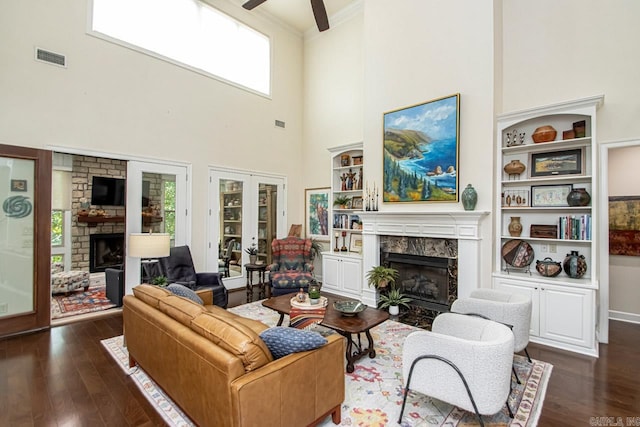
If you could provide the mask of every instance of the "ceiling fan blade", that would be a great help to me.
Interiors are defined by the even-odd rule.
[[[329,29],[329,23],[327,14],[325,6],[323,0],[311,0],[311,4],[312,8],[319,31],[324,31]]]
[[[248,10],[251,10],[256,7],[260,5],[266,1],[267,0],[250,0],[248,1],[242,5],[242,7]]]

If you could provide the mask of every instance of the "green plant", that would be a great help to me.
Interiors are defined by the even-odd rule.
[[[151,281],[152,284],[158,286],[163,287],[168,285],[168,281],[167,277],[163,276],[156,276],[158,277],[154,277]]]
[[[257,255],[258,253],[258,249],[254,240],[250,247],[249,245],[245,250],[245,252],[249,255]]]
[[[387,294],[381,294],[379,298],[380,304],[379,308],[386,308],[392,306],[401,306],[409,307],[408,303],[412,300],[403,294],[396,288],[391,288]]]
[[[313,260],[321,253],[323,249],[323,245],[319,241],[315,239],[311,239],[311,252],[310,257],[311,255],[311,260]]]
[[[346,196],[343,195],[335,197],[334,202],[334,206],[336,205],[343,206],[347,205],[352,199],[353,198]]]
[[[367,281],[369,286],[373,286],[377,289],[382,289],[388,286],[393,286],[398,276],[398,271],[393,268],[382,266],[377,266],[369,270],[366,275]]]

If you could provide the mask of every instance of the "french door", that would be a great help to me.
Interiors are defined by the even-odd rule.
[[[50,324],[50,290],[51,218],[51,171],[52,155],[50,151],[4,145],[0,145],[0,201],[2,205],[0,212],[0,336],[47,328]]]
[[[138,161],[129,161],[127,167],[127,200],[126,223],[127,234],[144,232],[163,233],[170,234],[171,247],[190,244],[190,213],[187,208],[189,201],[190,190],[188,184],[188,166],[183,166],[172,164],[144,162]],[[141,273],[141,259],[127,256],[126,261],[126,293],[131,293],[131,288],[140,283]]]
[[[271,240],[284,236],[286,223],[285,202],[285,178],[241,171],[212,168],[210,172],[210,212],[208,224],[209,238],[207,256],[207,270],[223,272],[225,286],[230,289],[243,287],[246,283],[244,265],[250,262],[250,256],[246,250],[255,246],[257,262],[268,265],[271,261]]]

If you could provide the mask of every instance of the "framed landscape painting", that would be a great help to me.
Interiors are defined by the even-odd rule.
[[[306,234],[307,238],[311,238],[323,241],[329,241],[329,228],[328,221],[330,188],[317,188],[305,189],[305,216]]]
[[[459,131],[459,107],[460,95],[456,94],[405,108],[384,113],[383,122],[383,202],[457,202],[459,198],[458,185]]]

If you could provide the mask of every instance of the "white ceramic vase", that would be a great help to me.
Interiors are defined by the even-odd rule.
[[[389,314],[392,315],[398,315],[399,313],[399,306],[395,305],[391,305],[390,307],[389,305]]]

